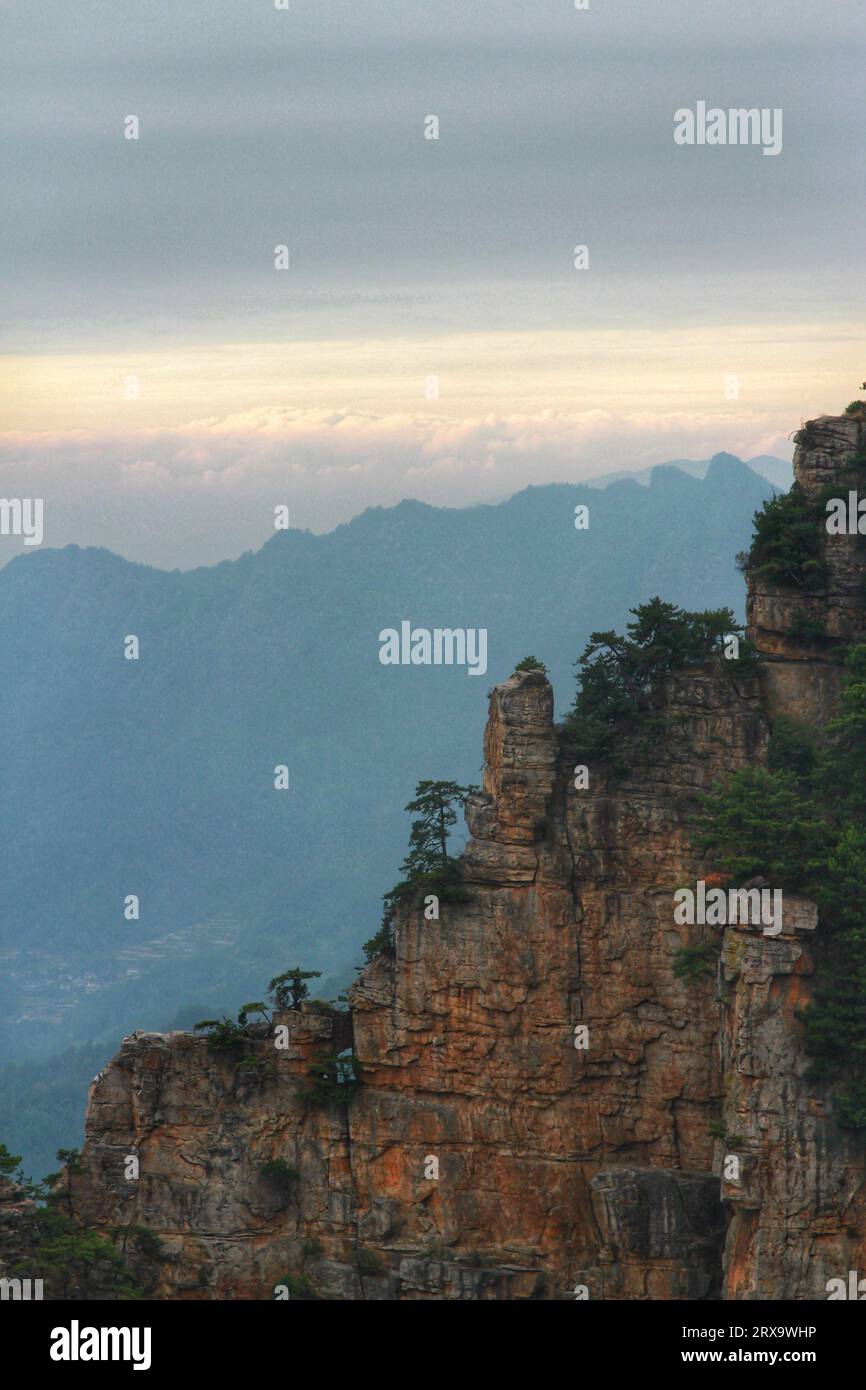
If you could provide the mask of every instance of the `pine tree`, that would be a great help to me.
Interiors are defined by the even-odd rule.
[[[404,809],[416,816],[411,825],[409,850],[401,868],[406,877],[385,894],[383,919],[378,932],[363,945],[365,958],[369,961],[382,952],[392,953],[395,912],[400,902],[425,887],[437,895],[456,902],[466,896],[455,880],[455,860],[448,855],[448,833],[457,821],[456,805],[464,805],[469,795],[478,788],[471,786],[463,786],[452,781],[423,780],[417,783],[415,797]]]
[[[463,804],[473,788],[461,786],[453,781],[423,781],[417,783],[415,798],[405,807],[406,811],[417,815],[411,826],[408,855],[401,866],[408,879],[416,879],[424,875],[447,870],[449,863],[447,847],[448,833],[457,821],[455,803]]]
[[[268,987],[268,996],[271,1000],[275,1010],[280,1011],[299,1008],[300,1004],[309,997],[309,988],[305,982],[310,979],[319,978],[322,972],[314,971],[305,971],[297,966],[273,978]]]

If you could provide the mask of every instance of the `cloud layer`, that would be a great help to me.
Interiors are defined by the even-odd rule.
[[[608,471],[642,467],[674,457],[705,457],[722,448],[745,455],[791,452],[786,433],[742,412],[645,414],[617,417],[602,409],[573,415],[552,411],[455,419],[442,414],[377,416],[359,411],[274,408],[198,421],[182,429],[142,431],[134,435],[95,435],[81,431],[58,436],[0,437],[0,470],[7,495],[45,497],[45,545],[104,544],[130,558],[166,567],[213,563],[259,545],[272,533],[274,507],[288,504],[293,527],[328,530],[371,505],[392,505],[409,496],[440,506],[500,500],[528,484],[580,480]],[[0,556],[7,558],[19,548],[9,537],[0,541]]]

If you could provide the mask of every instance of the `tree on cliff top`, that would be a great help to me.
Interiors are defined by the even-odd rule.
[[[368,962],[379,953],[393,951],[393,924],[397,906],[404,899],[425,889],[439,897],[456,901],[466,896],[455,882],[455,861],[448,853],[448,836],[457,819],[456,805],[464,805],[470,794],[478,789],[474,786],[463,786],[452,781],[423,780],[417,783],[415,798],[407,804],[405,811],[416,814],[411,827],[408,853],[401,866],[406,877],[384,895],[384,913],[380,930],[362,947]]]
[[[812,802],[802,792],[795,773],[787,770],[746,766],[705,797],[699,823],[701,831],[699,845],[714,866],[738,886],[756,875],[766,876],[778,887],[811,892],[825,873],[828,842],[828,827]]]
[[[656,597],[630,610],[634,619],[627,624],[625,637],[613,630],[593,633],[579,661],[578,689],[574,704],[565,721],[566,729],[575,737],[581,749],[587,756],[606,757],[612,753],[618,726],[649,714],[653,687],[662,674],[706,663],[722,656],[725,640],[730,634],[741,641],[740,667],[754,658],[754,648],[742,637],[743,631],[729,608],[691,612]]]
[[[280,1011],[299,1008],[301,1003],[309,997],[309,988],[305,982],[310,979],[319,978],[322,972],[316,971],[306,971],[297,966],[273,978],[268,985],[268,997],[273,1003],[275,1010]]]
[[[447,843],[449,831],[457,822],[456,804],[463,804],[473,788],[461,786],[455,782],[422,780],[417,784],[415,797],[404,809],[416,815],[411,826],[408,853],[401,867],[409,880],[417,880],[425,875],[447,869],[449,862]]]
[[[821,554],[822,526],[825,514],[819,503],[808,498],[800,485],[796,482],[787,493],[778,495],[764,503],[753,519],[753,536],[750,551],[738,557],[739,568],[789,588],[806,592],[819,591],[826,579],[826,569]]]
[[[0,1178],[12,1179],[14,1174],[19,1171],[21,1163],[21,1156],[10,1153],[7,1147],[4,1143],[0,1143]]]

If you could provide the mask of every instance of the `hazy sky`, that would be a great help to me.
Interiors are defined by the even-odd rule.
[[[3,378],[0,495],[45,497],[45,544],[98,543],[151,562],[185,566],[234,554],[267,538],[272,505],[287,501],[295,524],[324,530],[369,505],[415,496],[450,506],[503,496],[530,482],[565,480],[712,451],[790,454],[788,436],[804,416],[844,407],[866,373],[861,295],[864,231],[861,68],[866,22],[863,0],[591,1],[587,12],[564,0],[291,0],[288,12],[262,0],[15,0],[2,7],[5,200]],[[702,100],[710,106],[782,109],[783,150],[772,159],[756,147],[676,146],[673,112]],[[289,246],[289,270],[274,269],[274,246]],[[574,269],[575,245],[589,246],[589,270]],[[427,116],[439,117],[439,140],[424,139]],[[123,138],[128,115],[139,119],[139,140]],[[0,563],[17,545],[0,537]]]

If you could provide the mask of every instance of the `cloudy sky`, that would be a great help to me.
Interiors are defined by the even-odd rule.
[[[565,0],[291,0],[288,11],[262,0],[9,0],[3,7],[4,313],[0,495],[45,497],[45,544],[102,544],[148,563],[186,566],[236,555],[268,537],[273,506],[288,502],[294,525],[326,530],[365,508],[411,496],[448,506],[501,498],[529,483],[572,479],[717,451],[790,456],[789,436],[804,417],[844,407],[866,374],[861,298],[864,233],[861,57],[866,30],[863,0],[663,0],[593,0],[584,12]],[[710,106],[782,109],[783,150],[773,159],[756,147],[677,146],[673,112],[703,100]],[[589,269],[574,269],[574,246],[589,246]],[[274,247],[289,247],[289,269],[275,269]],[[429,115],[439,118],[439,140],[424,139]],[[0,563],[15,551],[15,540],[0,537]],[[123,137],[134,114],[140,138]]]

